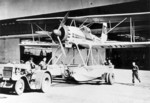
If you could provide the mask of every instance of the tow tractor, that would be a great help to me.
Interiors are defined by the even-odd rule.
[[[43,92],[47,92],[51,85],[52,81],[51,73],[47,70],[42,70],[38,67],[36,67],[36,68],[32,70],[30,66],[31,65],[23,64],[13,64],[10,63],[6,64],[1,64],[0,71],[1,69],[0,74],[0,86],[1,90],[3,88],[10,88],[14,90],[16,94],[20,95],[21,94],[25,91],[23,90],[31,89],[33,90],[38,89],[42,91]]]

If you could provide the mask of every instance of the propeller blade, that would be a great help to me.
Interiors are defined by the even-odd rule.
[[[58,35],[57,38],[60,44],[61,48],[62,51],[66,58],[66,54],[63,46],[59,37]]]
[[[60,25],[65,24],[65,23],[68,17],[69,13],[68,11],[67,13],[64,17],[63,20],[62,20]]]
[[[62,29],[61,28],[65,23],[68,17],[69,13],[68,11],[67,13],[64,17],[59,26],[58,30]]]
[[[62,26],[60,25],[59,24],[58,30],[60,30]]]
[[[48,32],[47,35],[52,41],[53,42],[54,42],[53,38],[51,36],[52,33]]]
[[[47,35],[54,43],[54,41],[51,36],[52,32],[44,31],[45,30],[41,31],[36,31],[37,34],[42,34],[45,35],[43,34]]]

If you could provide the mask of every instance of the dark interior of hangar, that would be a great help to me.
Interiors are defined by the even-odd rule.
[[[39,64],[43,59],[44,58],[48,59],[47,60],[46,62],[48,62],[52,56],[52,52],[47,50],[45,50],[38,48],[28,48],[20,47],[20,59],[22,63],[24,63],[30,60],[31,56],[32,57],[35,64]]]
[[[43,59],[44,58],[48,59],[47,60],[46,62],[47,62],[51,59],[52,55],[52,48],[48,47],[42,48],[44,47],[36,47],[32,46],[34,47],[26,46],[20,46],[20,61],[23,63],[27,62],[32,57],[35,64],[39,64]],[[34,38],[34,41],[33,38],[30,38],[20,39],[20,43],[30,42],[37,41],[37,44],[40,40],[40,43],[49,43],[52,41],[48,39],[50,38],[46,38],[44,37],[42,38]]]
[[[132,67],[132,62],[136,62],[140,69],[143,70],[150,70],[150,57],[149,59],[150,53],[150,48],[127,48],[129,49],[125,48],[120,48],[122,49],[107,49],[106,52],[106,57],[110,59],[117,69],[118,68],[127,68],[131,69]]]

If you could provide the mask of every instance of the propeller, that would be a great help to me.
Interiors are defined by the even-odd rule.
[[[69,14],[69,11],[64,17],[59,26],[58,29],[54,29],[53,32],[55,36],[57,36],[58,41],[61,47],[62,53],[63,51],[64,56],[66,56],[65,50],[60,39],[60,38],[62,35],[62,33],[60,29],[63,27],[66,21]]]
[[[49,37],[50,37],[53,42],[54,42],[55,39],[60,45],[62,51],[65,57],[66,55],[65,50],[62,43],[61,38],[62,40],[63,36],[64,32],[63,34],[63,29],[60,28],[64,27],[64,25],[66,21],[69,14],[69,11],[64,17],[62,21],[61,21],[59,26],[58,29],[54,29],[53,32],[49,32],[44,30],[37,25],[37,27],[38,27],[43,31],[37,31],[37,33],[41,34],[45,34]]]
[[[59,26],[58,29],[54,29],[53,32],[55,35],[60,36],[61,36],[61,31],[60,30],[64,25],[66,21],[69,14],[69,11],[64,17]]]

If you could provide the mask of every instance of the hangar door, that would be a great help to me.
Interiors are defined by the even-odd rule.
[[[19,45],[20,40],[18,39],[2,39],[4,40],[0,40],[0,62],[3,63],[14,62],[19,63],[20,61],[20,49],[18,43]]]
[[[108,49],[106,50],[106,54],[107,58],[110,58],[111,59],[113,64],[114,64],[116,68],[122,68],[131,69],[132,65],[132,61],[135,61],[137,63],[140,68],[141,69],[146,70],[150,70],[150,57],[149,59],[150,53],[150,48],[142,47],[144,48],[126,48],[112,49]]]

